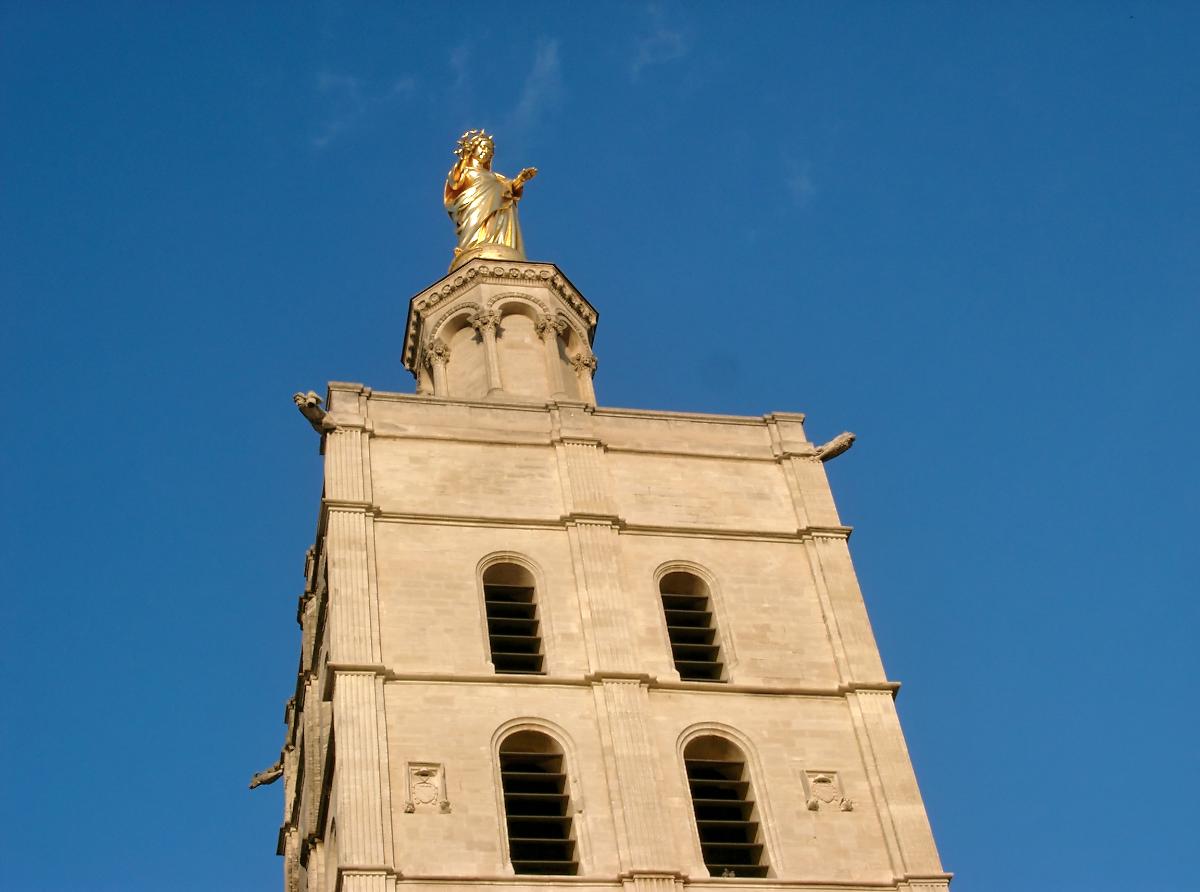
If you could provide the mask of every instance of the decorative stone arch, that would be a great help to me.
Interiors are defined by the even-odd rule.
[[[544,717],[522,716],[505,721],[493,733],[489,746],[494,782],[502,858],[502,871],[508,875],[515,875],[510,852],[501,771],[500,749],[505,740],[524,731],[546,736],[557,745],[562,752],[566,763],[567,785],[572,821],[577,847],[578,876],[587,876],[587,866],[591,863],[589,837],[585,820],[584,799],[578,771],[579,761],[577,749],[569,733],[560,725]]]
[[[428,393],[431,388],[435,395],[442,397],[482,396],[488,385],[480,371],[482,357],[476,356],[472,364],[465,351],[478,349],[468,342],[477,340],[470,335],[462,335],[479,311],[478,304],[463,302],[449,307],[438,316],[429,329],[430,333],[423,343],[416,369],[418,393]],[[465,383],[460,372],[463,365],[475,365],[475,383]],[[452,362],[459,363],[452,373],[450,368]],[[470,393],[474,390],[482,391],[478,394]]]
[[[505,550],[488,553],[477,562],[475,574],[479,623],[484,651],[491,665],[491,654],[484,589],[484,574],[489,568],[500,565],[509,564],[522,568],[532,576],[539,613],[546,675],[550,675],[553,664],[552,653],[555,649],[548,645],[554,638],[554,623],[543,594],[547,591],[544,572],[538,563],[525,555],[512,551]]]
[[[696,562],[684,559],[675,559],[660,564],[653,573],[654,598],[658,606],[659,627],[661,632],[661,638],[670,654],[670,639],[667,629],[666,619],[661,606],[660,588],[663,577],[674,572],[681,572],[691,574],[701,580],[706,586],[716,621],[717,633],[721,642],[722,654],[728,682],[732,680],[731,676],[737,664],[737,655],[732,633],[732,627],[716,575],[706,567]]]
[[[445,310],[430,326],[431,339],[441,339],[445,341],[453,332],[470,324],[470,318],[483,309],[480,305],[473,303],[460,303]]]
[[[503,315],[508,315],[504,312],[506,307],[516,305],[529,308],[523,313],[536,320],[538,315],[550,314],[552,310],[546,302],[525,292],[513,291],[507,291],[490,297],[486,301],[486,308],[498,311]]]
[[[596,366],[587,331],[576,316],[562,310],[527,292],[509,291],[488,298],[487,306],[497,313],[502,336],[504,329],[503,320],[514,315],[529,318],[543,344],[545,375],[545,394],[554,399],[581,400],[594,403],[595,399],[590,378]],[[530,370],[526,368],[523,373],[515,372],[510,376],[513,381],[528,376]],[[503,336],[500,341],[500,353],[505,351]]]
[[[738,748],[744,757],[756,808],[759,814],[759,824],[763,837],[769,876],[787,876],[782,857],[783,849],[779,842],[767,795],[765,776],[757,750],[750,738],[732,725],[717,721],[704,721],[690,725],[682,731],[677,740],[677,765],[688,800],[688,815],[691,832],[694,866],[707,871],[699,842],[699,830],[696,820],[685,763],[685,752],[691,743],[701,738],[712,737],[722,739]]]
[[[487,299],[484,314],[495,321],[494,351],[497,374],[504,382],[504,393],[508,396],[542,401],[553,397],[577,396],[577,387],[567,387],[565,378],[567,361],[557,335],[567,324],[565,316],[544,299],[525,291],[505,291]]]

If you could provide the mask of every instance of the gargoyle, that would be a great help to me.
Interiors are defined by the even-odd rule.
[[[262,785],[268,785],[276,781],[283,773],[282,755],[272,766],[254,775],[250,780],[249,788],[252,789]]]
[[[293,400],[300,412],[309,422],[313,429],[322,434],[335,429],[333,422],[327,419],[327,413],[321,408],[322,398],[312,391],[306,393],[297,392],[293,396]]]
[[[825,462],[840,455],[850,449],[856,439],[856,434],[849,432],[843,432],[826,443],[818,447],[815,457],[818,461]]]

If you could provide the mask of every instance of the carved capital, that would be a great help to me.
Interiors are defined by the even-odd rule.
[[[435,339],[430,341],[425,345],[424,352],[424,360],[425,364],[431,367],[437,364],[444,364],[448,361],[450,350],[447,344],[440,340]]]
[[[500,314],[496,311],[479,311],[470,316],[468,321],[471,326],[481,333],[486,330],[490,330],[494,331],[499,324],[500,320]]]
[[[597,360],[595,356],[591,354],[579,354],[571,358],[571,364],[577,373],[584,373],[586,369],[587,374],[594,375],[597,365]]]
[[[562,335],[567,328],[568,324],[567,320],[560,315],[544,314],[540,316],[535,324],[535,330],[541,338],[545,339]]]

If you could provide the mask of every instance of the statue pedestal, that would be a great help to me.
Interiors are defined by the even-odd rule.
[[[457,252],[448,270],[452,272],[475,258],[508,261],[525,261],[525,255],[520,251],[510,246],[495,244],[487,244]]]
[[[590,348],[598,314],[555,265],[521,260],[514,249],[489,244],[464,260],[464,251],[451,272],[414,297],[410,304],[403,362],[417,379],[417,394],[453,399],[532,402],[563,401],[595,404],[592,376],[597,362]]]

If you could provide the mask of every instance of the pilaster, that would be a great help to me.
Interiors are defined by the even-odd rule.
[[[309,849],[305,872],[307,885],[303,892],[325,892],[325,850],[323,841],[316,840]]]
[[[330,507],[328,511],[326,540],[329,557],[329,588],[330,661],[339,664],[363,665],[378,663],[377,635],[372,623],[369,599],[367,553],[367,525],[364,507]]]
[[[386,871],[390,855],[387,844],[391,824],[389,786],[386,775],[386,743],[381,686],[375,672],[353,671],[337,671],[333,701],[336,742],[336,771],[335,796],[339,865],[367,870],[373,876],[376,871]],[[369,883],[354,888],[371,889],[376,888]]]
[[[614,811],[620,816],[618,826],[622,874],[664,874],[674,868],[677,857],[671,844],[673,835],[661,832],[671,821],[662,803],[663,780],[647,728],[648,690],[646,683],[638,678],[602,678],[593,686],[598,712],[603,723],[602,734],[608,746],[617,794]],[[651,876],[635,888],[658,889],[663,876]]]
[[[624,892],[680,892],[684,885],[680,878],[672,874],[640,873],[623,879],[623,886]]]
[[[560,469],[565,469],[568,486],[567,514],[574,515],[579,514],[613,516],[613,508],[602,464],[603,447],[598,440],[572,437],[563,437],[556,442],[556,450],[560,459]]]
[[[628,633],[628,613],[623,604],[624,600],[617,523],[612,519],[581,516],[568,519],[566,523],[581,604],[585,617],[585,640],[593,674],[632,672],[636,669]]]
[[[322,723],[320,690],[315,674],[310,674],[305,680],[303,723],[303,769],[305,789],[302,794],[301,803],[302,809],[299,818],[299,827],[302,837],[307,838],[319,832],[318,821],[323,784],[323,773],[325,756]]]
[[[299,892],[300,888],[299,845],[299,835],[295,826],[285,828],[283,835],[284,881],[285,892]]]
[[[334,663],[363,665],[379,663],[379,643],[371,595],[371,553],[370,518],[368,514],[367,438],[363,429],[340,425],[326,437],[325,489],[327,517],[325,546],[329,580],[330,659]]]
[[[891,692],[859,690],[846,694],[876,809],[896,875],[905,879],[931,878],[928,882],[945,883],[944,876],[926,813],[906,746]]]
[[[828,609],[827,624],[842,682],[882,683],[887,680],[867,613],[864,600],[850,559],[846,530],[813,530],[804,540],[823,612]]]
[[[377,869],[341,868],[339,872],[339,892],[393,892],[394,886],[392,871]]]

